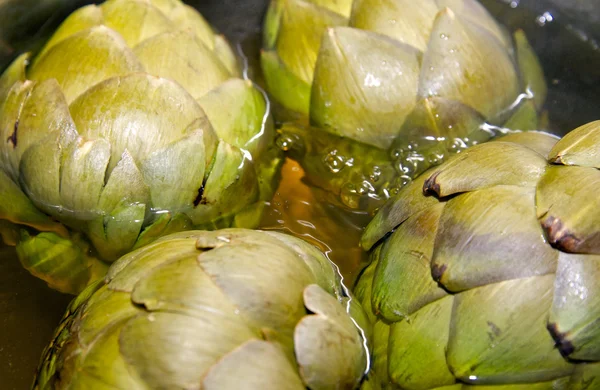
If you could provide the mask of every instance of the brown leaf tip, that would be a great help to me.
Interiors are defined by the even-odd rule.
[[[445,264],[440,265],[433,263],[431,267],[431,274],[433,278],[436,282],[438,282],[442,279],[443,275],[447,269],[449,267]]]
[[[565,227],[563,222],[559,218],[552,216],[548,216],[541,221],[542,226],[551,245],[563,251],[573,253],[577,252],[581,244],[581,239],[577,237]]]
[[[567,333],[563,333],[558,330],[558,326],[554,323],[550,323],[546,326],[548,330],[555,341],[555,345],[558,349],[562,356],[566,358],[574,352],[575,348],[571,341],[567,340]]]
[[[17,133],[19,125],[19,119],[17,119],[14,124],[14,126],[13,133],[7,138],[7,142],[13,143],[12,144],[14,149],[17,145]]]
[[[439,176],[440,172],[438,171],[425,180],[423,187],[423,191],[424,195],[433,194],[439,197],[440,195],[441,190],[439,182],[437,182],[437,177]]]
[[[206,198],[203,197],[203,194],[205,189],[204,182],[199,189],[196,197],[193,202],[194,207],[196,207],[200,204],[204,204],[203,205],[208,203],[206,199]]]

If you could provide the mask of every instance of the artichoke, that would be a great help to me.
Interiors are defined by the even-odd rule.
[[[83,7],[71,14],[35,58],[25,54],[17,58],[0,78],[0,189],[3,201],[0,211],[0,231],[6,242],[16,245],[20,260],[29,271],[60,291],[76,293],[105,272],[108,264],[128,252],[168,233],[194,228],[257,227],[264,204],[272,197],[283,156],[274,143],[275,136],[268,102],[263,93],[248,80],[242,79],[235,55],[223,36],[216,34],[198,12],[178,0],[109,0],[102,4]]]
[[[46,350],[34,385],[35,389],[240,389],[351,389],[357,387],[367,367],[368,358],[365,334],[361,329],[367,319],[359,304],[348,295],[333,264],[316,248],[297,238],[281,233],[240,229],[225,229],[218,231],[191,231],[171,234],[124,256],[112,265],[105,279],[90,286],[71,303],[53,341]]]
[[[355,291],[374,324],[374,367],[386,388],[421,389],[600,389],[600,191],[600,120],[575,129],[558,142],[556,137],[540,132],[516,133],[470,148],[420,176],[386,204],[369,224],[362,238],[361,245],[371,251],[372,262],[361,276]]]
[[[278,103],[303,118],[304,126],[290,125],[284,131],[284,138],[293,158],[300,159],[312,183],[342,196],[343,204],[353,208],[361,208],[361,198],[368,197],[379,203],[429,166],[438,164],[453,152],[486,140],[504,127],[525,130],[538,128],[538,112],[542,107],[547,92],[542,69],[523,32],[518,30],[512,38],[476,0],[273,0],[266,16],[262,65],[268,90]],[[395,169],[387,168],[391,160]]]

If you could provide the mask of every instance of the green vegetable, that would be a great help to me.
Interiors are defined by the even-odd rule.
[[[600,203],[598,192],[600,188],[600,120],[575,129],[559,141],[546,133],[517,133],[468,149],[422,175],[387,203],[368,226],[362,238],[362,247],[371,250],[372,262],[360,278],[356,291],[374,324],[373,365],[385,388],[447,389],[600,389]]]
[[[259,223],[262,208],[274,191],[282,158],[274,146],[274,133],[268,102],[249,80],[242,79],[236,58],[226,40],[214,32],[200,14],[178,0],[109,0],[102,4],[83,7],[69,16],[37,56],[23,55],[14,61],[0,79],[0,190],[9,202],[0,207],[0,220],[6,220],[0,231],[8,242],[16,242],[20,260],[27,269],[61,291],[76,293],[105,272],[107,265],[129,251],[168,233],[194,228],[211,229],[231,226],[254,227]]]
[[[295,138],[296,146],[288,146],[291,156],[300,161],[313,184],[339,195],[348,208],[363,208],[362,203],[371,202],[376,207],[418,174],[446,159],[455,152],[490,139],[502,126],[522,130],[538,129],[538,113],[545,100],[547,89],[541,67],[523,32],[518,30],[512,37],[476,0],[272,0],[266,17],[262,65],[268,90],[275,100],[288,110],[305,117],[284,129],[283,136],[286,141]],[[332,158],[342,163],[331,165]]]
[[[366,336],[360,327],[366,327],[366,316],[359,304],[348,295],[333,264],[316,248],[299,239],[280,233],[239,229],[227,229],[212,232],[202,231],[181,232],[164,237],[123,257],[112,265],[106,279],[91,285],[72,302],[52,342],[46,350],[33,389],[218,389],[352,389],[357,387],[367,367]]]

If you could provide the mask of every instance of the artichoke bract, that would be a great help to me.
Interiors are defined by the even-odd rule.
[[[310,179],[317,185],[339,194],[347,206],[360,208],[360,196],[383,200],[428,167],[438,164],[453,152],[488,139],[502,127],[525,130],[538,128],[538,111],[542,108],[547,90],[541,67],[523,32],[518,30],[512,37],[476,0],[273,0],[266,16],[262,65],[268,90],[275,100],[288,110],[307,118],[312,127],[289,125],[287,138],[300,138],[295,142],[308,144],[291,150],[293,157],[301,161]],[[395,169],[388,172],[386,166],[392,160]]]
[[[558,142],[556,137],[540,132],[516,133],[470,148],[416,179],[383,207],[367,228],[362,238],[362,247],[371,250],[372,263],[362,274],[355,291],[374,324],[373,366],[387,388],[418,389],[489,388],[485,385],[506,385],[501,389],[600,389],[600,201],[597,194],[600,189],[600,124],[599,120],[574,130]]]
[[[217,231],[191,231],[172,234],[128,254],[112,265],[105,279],[89,286],[71,303],[53,341],[45,351],[34,389],[175,389],[352,389],[358,386],[368,365],[367,336],[363,331],[367,318],[359,303],[351,297],[341,281],[335,266],[315,247],[297,238],[281,233],[240,229],[225,229]]]
[[[102,4],[83,7],[69,16],[35,58],[26,53],[14,61],[0,79],[0,188],[3,204],[0,208],[0,230],[6,242],[15,245],[25,267],[60,291],[76,293],[105,272],[107,265],[129,251],[168,233],[194,228],[257,227],[265,201],[270,200],[276,186],[282,157],[274,142],[275,135],[268,102],[263,92],[241,76],[236,57],[224,37],[215,33],[198,12],[178,0],[109,0]]]

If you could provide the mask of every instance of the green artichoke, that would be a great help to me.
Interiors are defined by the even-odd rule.
[[[225,229],[218,231],[196,231],[176,233],[162,238],[123,257],[112,265],[106,279],[88,287],[71,304],[52,342],[46,350],[34,385],[35,389],[207,389],[352,389],[357,387],[368,365],[366,336],[362,329],[367,319],[359,304],[349,296],[334,265],[316,248],[297,238],[281,233],[240,229]]]
[[[0,231],[6,242],[14,244],[25,267],[60,291],[76,293],[105,272],[108,264],[128,252],[166,234],[191,228],[254,227],[258,225],[262,209],[273,194],[283,156],[274,144],[275,134],[266,97],[248,80],[242,79],[235,55],[223,36],[216,34],[198,12],[178,0],[109,0],[102,4],[83,7],[69,16],[37,56],[23,55],[14,61],[0,79],[0,192],[4,201],[0,208]]]
[[[496,141],[472,147],[416,179],[381,209],[362,236],[362,247],[371,250],[372,263],[362,274],[355,291],[374,324],[373,366],[387,388],[418,389],[600,389],[600,169],[600,120],[575,129],[558,142],[555,136],[537,132],[511,134]]]
[[[361,197],[367,197],[380,203],[418,174],[444,160],[452,152],[487,140],[502,127],[525,130],[538,128],[538,112],[542,107],[547,92],[542,69],[523,32],[518,30],[512,38],[476,0],[273,0],[266,16],[262,65],[268,90],[278,103],[308,120],[310,127],[288,125],[282,137],[293,158],[300,160],[313,184],[340,195],[347,207],[360,207]],[[395,169],[388,169],[391,160]]]

